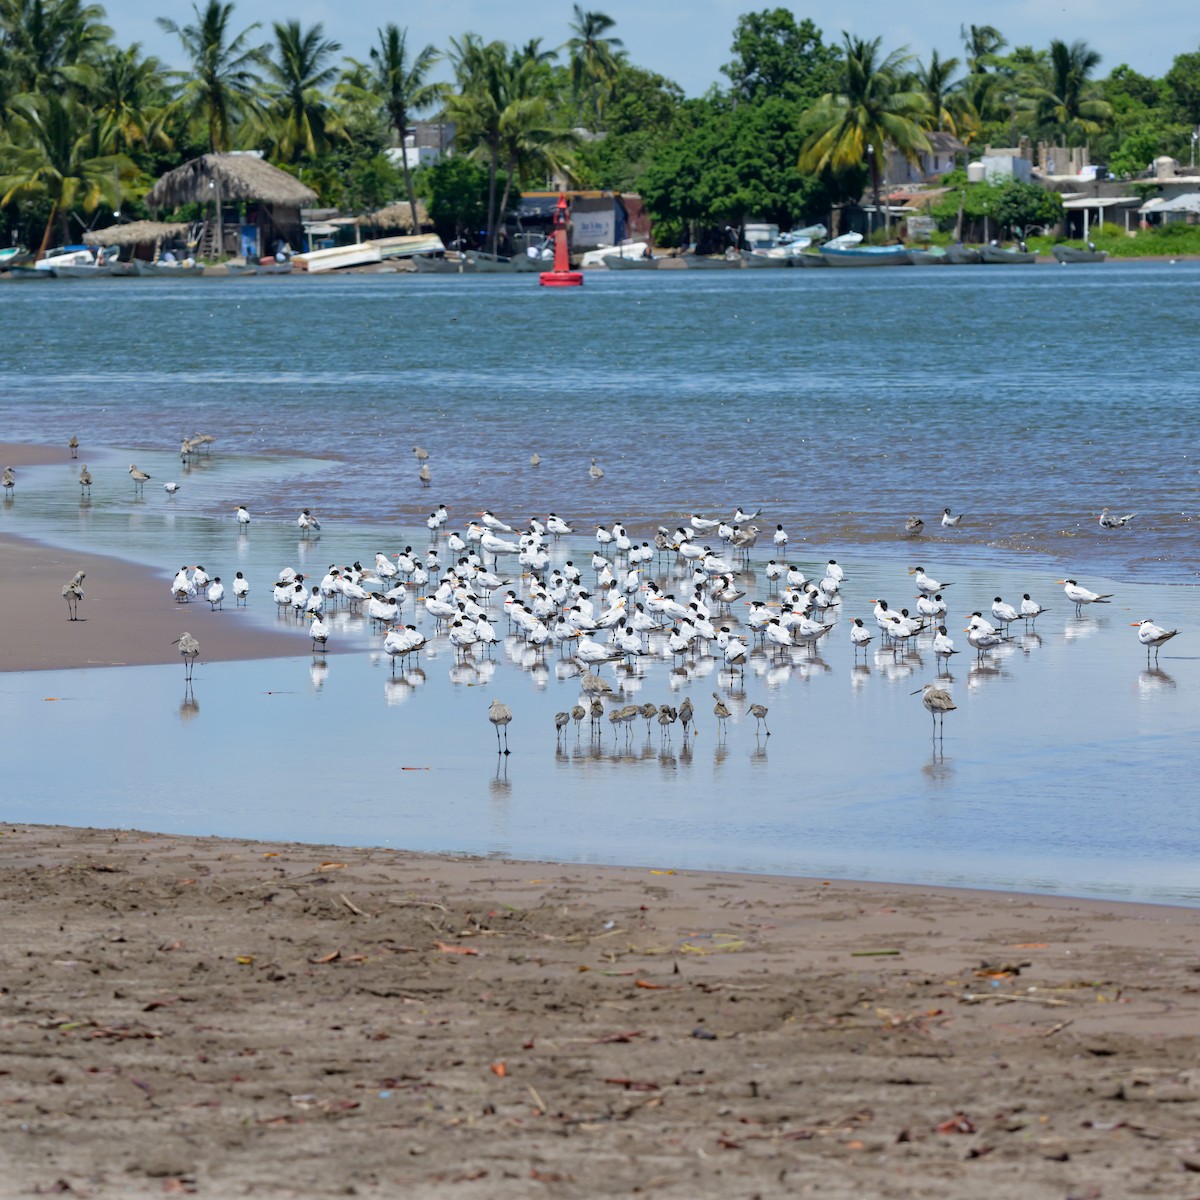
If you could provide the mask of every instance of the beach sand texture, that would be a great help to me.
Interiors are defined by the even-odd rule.
[[[1196,1068],[1200,948],[1195,913],[1171,908],[874,885],[426,857],[385,851],[8,825],[3,830],[0,905],[7,934],[0,952],[0,1141],[5,1195],[156,1196],[622,1196],[1021,1197],[1028,1200],[1200,1194],[1200,1071]]]

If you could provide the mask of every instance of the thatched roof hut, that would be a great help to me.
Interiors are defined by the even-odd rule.
[[[211,203],[214,196],[215,184],[219,185],[223,202],[255,202],[270,206],[297,210],[315,203],[317,194],[291,175],[253,155],[243,154],[205,154],[178,167],[160,178],[145,197],[145,204],[154,209],[173,209],[187,203]]]
[[[222,229],[215,236],[202,239],[201,256],[215,249],[220,255],[229,251],[266,253],[270,242],[282,239],[299,246],[301,235],[300,209],[315,203],[317,194],[294,177],[251,154],[205,154],[178,167],[160,178],[145,197],[145,203],[153,209],[173,209],[188,203],[212,204],[219,200],[222,206]],[[245,233],[232,237],[233,247],[227,244],[230,232],[223,209],[230,204],[246,204],[247,210],[245,224],[258,226],[250,241],[259,243],[251,249],[247,247]]]
[[[430,226],[430,219],[423,203],[417,201],[417,224],[414,228],[411,207],[408,202],[398,202],[359,217],[355,220],[355,224],[361,227],[369,227],[380,230],[397,230],[408,233],[419,233],[421,228]]]
[[[98,245],[123,247],[145,245],[152,245],[157,242],[166,242],[174,238],[184,237],[189,228],[188,223],[178,222],[162,222],[143,220],[92,231],[89,235]]]

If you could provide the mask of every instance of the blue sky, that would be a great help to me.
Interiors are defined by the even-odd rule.
[[[862,36],[882,36],[887,49],[905,45],[922,57],[935,47],[944,55],[961,53],[957,34],[961,23],[993,24],[1014,44],[1047,45],[1051,38],[1084,38],[1104,56],[1100,75],[1124,61],[1141,73],[1162,75],[1178,52],[1200,50],[1200,7],[1191,0],[1162,0],[1152,5],[1132,6],[1112,0],[996,0],[988,5],[966,7],[943,0],[888,6],[866,0],[844,0],[826,17],[820,9],[793,8],[798,17],[810,15],[830,40],[838,40],[842,28]],[[403,7],[387,0],[360,0],[350,5],[327,0],[239,0],[234,13],[235,28],[294,17],[307,24],[323,21],[327,34],[341,41],[345,53],[364,59],[377,27],[390,21],[409,28],[411,44],[444,46],[449,38],[472,30],[485,38],[521,42],[540,36],[549,47],[567,39],[573,4],[560,0],[540,5],[503,0],[446,0]],[[685,3],[639,3],[634,0],[585,0],[584,5],[612,16],[634,62],[673,78],[691,95],[701,94],[714,82],[725,80],[718,70],[728,60],[732,31],[740,13],[774,6],[770,0],[695,0]],[[191,21],[192,3],[179,0],[107,0],[109,22],[121,42],[138,41],[169,64],[178,65],[178,41],[161,32],[153,18],[165,14],[182,25]]]

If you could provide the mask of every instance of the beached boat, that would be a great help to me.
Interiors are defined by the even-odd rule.
[[[819,251],[807,251],[795,256],[793,261],[793,265],[805,268],[823,268],[828,266],[828,261],[821,255]]]
[[[476,267],[466,257],[446,255],[447,256],[425,255],[415,255],[411,260],[418,273],[425,274],[449,275],[472,274],[476,273]]]
[[[924,249],[910,248],[908,253],[912,263],[919,266],[940,265],[949,265],[951,261],[947,252],[944,248],[935,246]]]
[[[160,278],[177,278],[203,275],[204,265],[194,262],[167,262],[159,261],[153,263],[138,259],[134,261],[136,273],[139,277]]]
[[[411,258],[421,255],[428,255],[442,252],[446,249],[441,238],[436,234],[422,234],[420,235],[399,235],[372,239],[373,244],[379,248],[383,261]]]
[[[8,270],[12,265],[24,265],[27,261],[32,264],[32,255],[22,246],[18,245],[0,249],[0,271]]]
[[[1004,248],[997,246],[988,245],[980,248],[982,262],[986,264],[1001,265],[1018,265],[1035,263],[1037,258],[1037,252],[1013,248]]]
[[[1104,262],[1108,256],[1106,251],[1095,250],[1094,247],[1082,248],[1059,244],[1052,246],[1052,254],[1059,263],[1091,263]]]
[[[548,269],[549,264],[539,256],[524,254],[508,257],[473,251],[468,251],[465,255],[467,261],[471,262],[479,274],[508,274],[536,272]]]
[[[734,269],[740,269],[743,265],[747,255],[739,253],[739,254],[716,256],[703,256],[691,254],[681,256],[681,260],[689,270]]]
[[[604,266],[604,259],[609,256],[618,256],[632,258],[641,258],[650,253],[649,243],[645,240],[623,242],[615,246],[602,245],[596,249],[585,252],[580,261],[581,269],[600,267]]]
[[[655,257],[629,257],[619,254],[609,254],[602,258],[603,265],[611,270],[652,270],[658,267],[660,259]]]
[[[830,267],[875,267],[912,265],[907,250],[903,245],[881,246],[863,246],[835,247],[827,244],[819,251]]]
[[[377,264],[382,261],[382,253],[375,243],[369,241],[344,246],[312,251],[304,254],[295,255],[292,261],[297,269],[311,273],[320,273],[332,270]]]
[[[744,264],[748,268],[783,268],[790,267],[794,258],[799,257],[799,252],[795,254],[787,253],[782,246],[765,251],[753,250],[743,255]]]
[[[982,262],[982,257],[979,248],[958,244],[946,247],[946,255],[950,265],[974,265]]]
[[[8,269],[8,273],[11,279],[23,281],[53,281],[56,277],[52,270],[41,270],[29,264],[13,264]]]

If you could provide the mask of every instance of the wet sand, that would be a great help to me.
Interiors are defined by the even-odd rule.
[[[202,1195],[485,1197],[701,1196],[942,1197],[1021,1195],[1025,1200],[1198,1195],[1200,1075],[1195,1066],[1200,938],[1194,912],[1170,908],[880,885],[427,857],[400,852],[11,825],[3,829],[0,1108],[6,1194],[144,1197],[195,1192]]]
[[[20,443],[0,443],[0,466],[18,468],[25,466],[52,465],[71,461],[69,448],[65,445],[58,447]],[[79,462],[81,467],[86,461],[85,449],[81,447],[79,451],[80,457]],[[16,487],[20,487],[19,476]]]
[[[236,611],[228,579],[224,620],[212,621],[208,602],[198,598],[183,606],[170,601],[169,579],[149,569],[104,556],[67,551],[0,534],[0,611],[4,611],[10,632],[0,641],[0,672],[163,663],[179,660],[178,649],[172,644],[185,630],[193,633],[201,642],[201,662],[282,656],[307,647],[307,642],[256,626],[246,611]],[[86,572],[79,622],[71,622],[60,591],[78,569]]]

